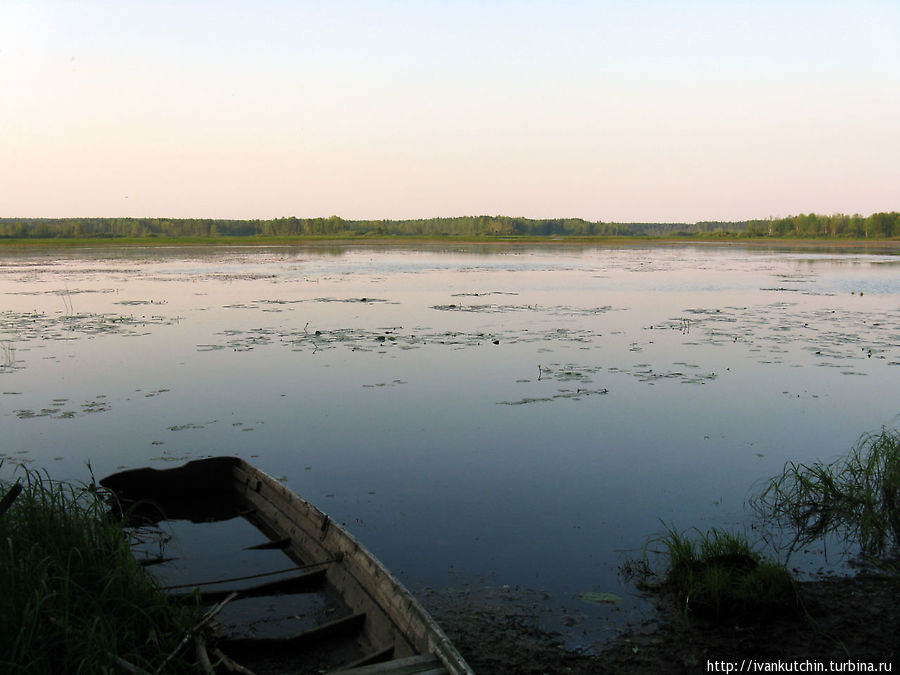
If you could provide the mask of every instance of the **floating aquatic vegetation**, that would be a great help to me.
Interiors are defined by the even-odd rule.
[[[622,597],[614,593],[606,592],[589,591],[576,594],[578,599],[591,604],[610,605],[616,605],[622,603]]]
[[[593,389],[587,389],[579,388],[573,391],[571,390],[559,390],[560,393],[554,395],[553,399],[571,399],[578,400],[583,397],[598,395],[605,395],[609,393],[607,388]]]
[[[245,332],[237,331],[227,331],[219,334],[233,337],[224,344],[197,344],[197,351],[213,351],[229,348],[233,351],[247,351],[257,347],[277,343],[290,347],[292,351],[299,352],[310,350],[314,352],[343,345],[354,351],[372,351],[374,347],[384,347],[395,346],[402,349],[413,349],[428,344],[475,346],[487,343],[498,344],[500,340],[512,341],[514,333],[497,334],[482,332],[461,332],[449,331],[435,332],[417,331],[413,333],[402,332],[401,327],[375,329],[345,328],[311,331],[306,327],[302,330],[293,330],[261,328]]]
[[[364,297],[354,298],[342,298],[322,297],[318,297],[313,299],[314,302],[325,303],[331,302],[354,303],[372,304],[377,303],[388,303],[389,301],[385,299]],[[399,303],[390,303],[394,305]]]
[[[485,304],[481,305],[446,304],[448,305],[433,305],[431,309],[442,311],[480,312],[485,313],[489,312],[496,313],[514,311],[523,311],[526,307],[501,306]],[[536,308],[529,307],[526,309],[531,310]]]
[[[168,304],[168,300],[124,300],[113,303],[114,304],[129,306],[156,305],[161,305]]]
[[[782,391],[782,395],[794,399],[816,399],[820,397],[818,394],[811,394],[807,391],[803,391],[802,393],[797,393],[786,391]]]
[[[104,400],[99,400],[102,398],[106,398],[101,396],[93,401],[89,401],[82,404],[81,407],[82,412],[86,414],[90,413],[105,412],[111,409],[110,404]]]
[[[109,294],[118,292],[115,288],[93,289],[79,289],[66,289],[62,290],[58,289],[46,290],[16,291],[6,291],[7,295],[31,296],[50,295],[63,295],[67,296],[79,294]]]
[[[552,316],[583,316],[601,314],[614,310],[612,306],[587,307],[558,306],[524,305],[468,304],[452,304],[434,305],[430,309],[441,311],[453,311],[479,313],[492,313],[537,312]]]
[[[131,335],[140,334],[137,329],[151,325],[174,325],[180,321],[180,317],[167,317],[158,315],[140,316],[109,313],[59,314],[50,314],[42,312],[16,312],[6,311],[0,313],[0,334],[10,335],[18,342],[45,340],[70,340],[85,336],[92,337],[100,335]]]
[[[559,389],[556,394],[548,397],[525,397],[521,399],[513,401],[498,401],[498,405],[516,406],[536,403],[551,402],[555,400],[564,400],[566,399],[579,400],[584,397],[596,395],[605,395],[609,393],[606,388],[596,389],[579,389],[574,390],[564,389]]]
[[[466,292],[453,294],[452,298],[453,297],[480,297],[492,295],[508,295],[515,296],[520,294],[516,292],[494,291],[489,291],[487,292]]]
[[[516,401],[502,401],[498,402],[498,405],[505,405],[512,406],[525,405],[533,403],[542,402],[550,402],[554,399],[551,397],[526,397],[528,398],[523,398]]]
[[[51,403],[43,407],[37,411],[29,409],[17,409],[13,411],[18,419],[48,418],[61,419],[68,419],[89,414],[106,412],[111,409],[111,405],[106,399],[106,395],[99,395],[92,399],[86,400],[78,406],[79,410],[65,409],[68,399],[62,398],[53,399]]]
[[[155,397],[161,394],[170,392],[171,390],[167,388],[155,390],[145,393],[144,394],[144,398],[148,398]],[[135,393],[143,393],[143,389],[139,388],[135,389]],[[131,400],[130,398],[126,398],[126,400]]]
[[[719,375],[715,372],[703,373],[699,372],[687,373],[680,369],[672,370],[655,368],[649,363],[639,363],[630,368],[624,368],[613,366],[606,368],[608,373],[628,375],[633,377],[640,381],[652,384],[660,380],[677,380],[683,384],[702,384],[716,379]],[[700,365],[678,362],[672,365],[679,365],[691,370],[699,371]],[[602,369],[598,366],[590,369],[586,369],[585,372],[596,372]],[[551,373],[554,371],[544,368],[543,373]]]
[[[401,385],[408,384],[408,382],[403,380],[396,379],[389,383],[362,384],[362,388],[376,388],[391,387]]]
[[[569,364],[562,369],[554,370],[550,368],[541,368],[541,373],[542,379],[547,379],[545,375],[551,375],[553,379],[563,382],[568,381],[591,382],[590,375],[598,371],[599,367],[575,369],[578,367]]]
[[[255,301],[260,304],[285,305],[289,305],[302,303],[310,301],[307,299],[263,299]]]
[[[691,346],[739,344],[752,353],[777,354],[790,354],[797,350],[811,352],[822,360],[831,359],[838,363],[851,359],[873,358],[885,360],[900,347],[896,340],[900,325],[897,315],[890,313],[865,313],[838,308],[824,308],[806,309],[797,303],[779,302],[760,306],[712,308],[690,308],[683,312],[692,318],[670,319],[653,324],[649,329],[675,329],[687,334],[695,330],[693,342],[683,344]],[[765,358],[760,363],[784,363],[785,359]]]
[[[264,309],[261,311],[281,311],[280,307],[306,303],[348,303],[371,304],[381,303],[388,304],[398,304],[400,303],[381,298],[367,297],[362,297],[341,298],[331,297],[322,297],[295,299],[263,299],[255,301],[255,305],[231,305],[230,307],[252,308],[261,305],[273,305],[277,308]]]

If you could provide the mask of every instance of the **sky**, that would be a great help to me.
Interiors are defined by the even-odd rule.
[[[396,219],[498,214],[539,218],[576,217],[607,222],[685,222],[900,210],[900,2],[893,0],[528,1],[398,0],[291,2],[284,0],[0,0],[0,217],[196,217],[244,219],[338,215],[348,219]]]

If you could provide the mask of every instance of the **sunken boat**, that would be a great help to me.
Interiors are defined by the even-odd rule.
[[[201,524],[238,519],[249,522],[260,543],[214,553],[218,562],[228,562],[228,555],[247,556],[247,550],[263,552],[275,570],[234,576],[183,585],[184,597],[200,597],[200,602],[212,606],[230,605],[232,617],[229,621],[214,621],[204,643],[210,661],[231,670],[258,673],[326,673],[352,675],[393,675],[420,673],[431,675],[473,675],[473,671],[441,629],[409,591],[356,539],[330,517],[267,474],[238,457],[218,457],[193,461],[171,470],[144,468],[119,472],[99,481],[136,530],[180,521]],[[176,558],[159,555],[141,560],[145,564],[162,563],[164,567]]]

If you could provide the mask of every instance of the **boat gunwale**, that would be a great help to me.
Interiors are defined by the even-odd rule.
[[[435,654],[450,675],[475,675],[473,671],[437,623],[405,586],[353,535],[319,508],[256,466],[239,457],[222,456],[195,460],[171,469],[137,469],[116,473],[101,480],[100,484],[116,493],[116,483],[128,485],[123,475],[141,476],[165,492],[167,479],[202,474],[205,468],[215,469],[216,477],[223,481],[227,474],[231,481],[231,486],[207,484],[203,486],[221,499],[230,494],[232,499],[239,498],[245,505],[254,507],[254,512],[241,514],[264,534],[290,537],[298,558],[302,548],[312,544],[327,554],[321,558],[322,563],[331,562],[329,570],[341,569],[368,597],[371,603],[394,628],[395,633],[407,642],[412,653]],[[255,502],[262,498],[285,519],[300,528],[300,532],[285,532],[259,512]],[[328,578],[338,594],[344,596],[350,591],[339,582],[340,574],[334,571]],[[304,537],[305,543],[295,543],[295,537]],[[126,494],[128,499],[136,501],[134,495]],[[306,561],[317,565],[319,560]],[[265,495],[259,494],[266,485]],[[318,530],[321,536],[312,534]]]

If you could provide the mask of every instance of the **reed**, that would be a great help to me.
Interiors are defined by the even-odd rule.
[[[897,571],[897,560],[900,544],[900,432],[883,429],[880,433],[864,435],[846,456],[829,463],[788,463],[781,474],[769,480],[761,491],[749,501],[761,520],[793,531],[794,538],[787,546],[788,554],[817,540],[833,535],[857,551],[864,560]]]
[[[0,344],[0,368],[12,368],[15,364],[15,347],[11,341],[2,341]]]
[[[23,673],[92,673],[119,672],[115,660],[124,660],[138,668],[151,671],[171,653],[199,615],[199,608],[170,603],[154,579],[132,558],[128,539],[121,523],[110,519],[102,496],[95,487],[52,481],[45,473],[23,470],[22,491],[0,520],[0,671]],[[186,655],[169,663],[166,672],[177,672],[189,666]],[[0,484],[0,492],[7,493],[10,485]]]

